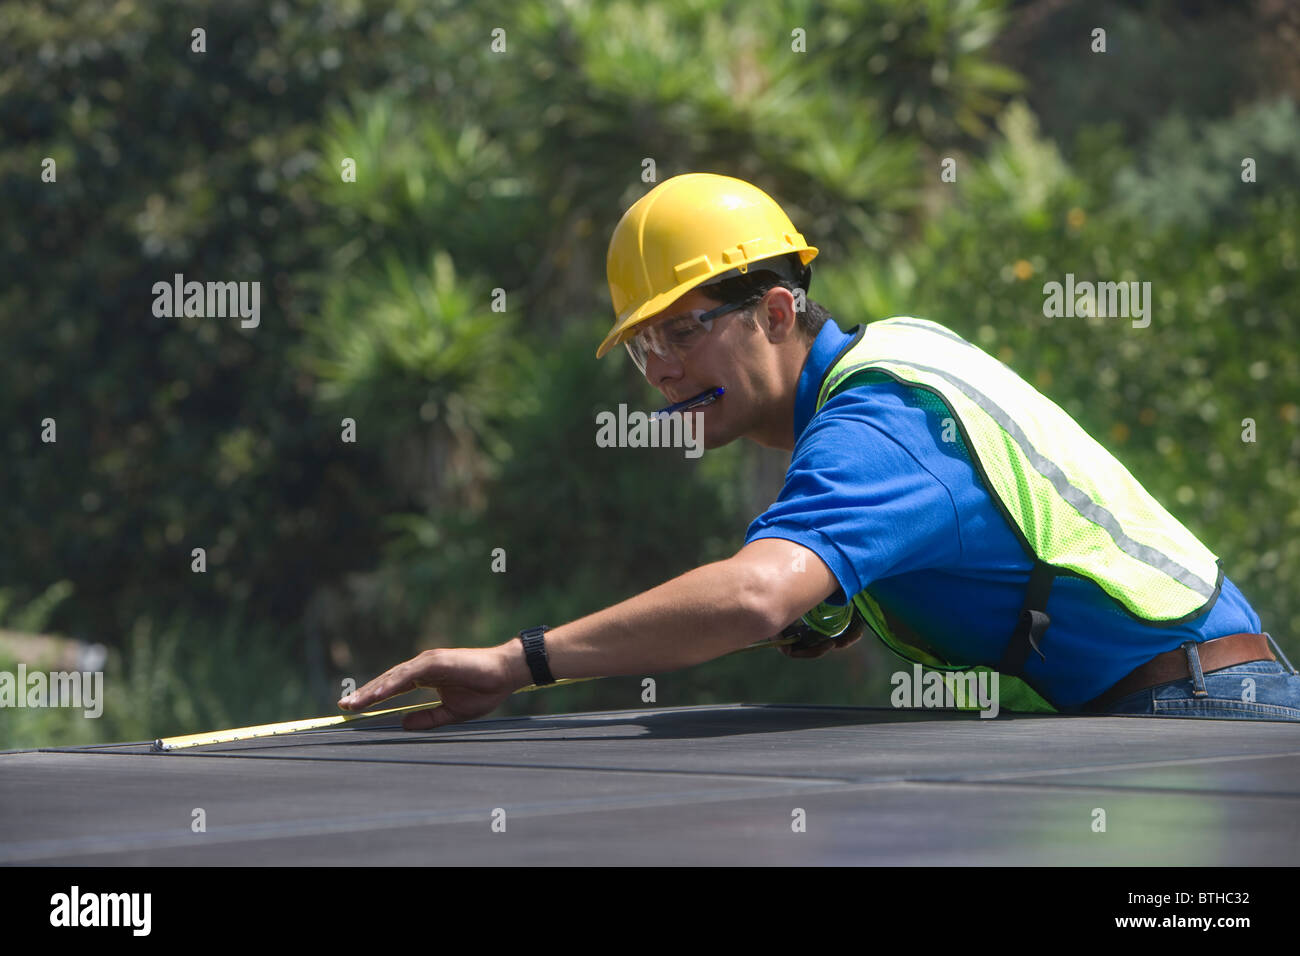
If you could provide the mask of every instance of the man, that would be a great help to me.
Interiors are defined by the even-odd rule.
[[[606,268],[617,321],[596,356],[624,343],[649,382],[674,404],[722,387],[723,395],[700,410],[706,449],[743,437],[793,454],[782,495],[749,529],[745,545],[731,558],[698,568],[638,596],[563,626],[530,628],[495,648],[436,648],[398,665],[339,703],[352,711],[418,687],[435,687],[444,706],[406,717],[408,729],[427,729],[487,714],[518,688],[565,678],[647,674],[699,664],[790,628],[802,635],[799,656],[815,656],[853,641],[864,625],[903,657],[937,668],[996,667],[1013,709],[1300,720],[1300,676],[1261,630],[1258,616],[1209,552],[1068,416],[1003,365],[937,323],[902,316],[843,333],[806,294],[816,253],[772,198],[743,180],[691,173],[662,182],[627,211],[611,239]]]

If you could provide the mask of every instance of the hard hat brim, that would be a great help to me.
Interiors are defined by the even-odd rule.
[[[751,269],[773,271],[788,275],[789,269],[774,268],[785,255],[798,254],[802,265],[807,266],[817,255],[819,250],[811,245],[779,255],[744,263],[739,267],[726,264],[701,276],[694,277],[663,293],[648,300],[616,325],[601,343],[596,352],[597,360],[630,338],[638,327],[652,320],[679,298],[694,289],[725,278],[730,274],[743,274]]]

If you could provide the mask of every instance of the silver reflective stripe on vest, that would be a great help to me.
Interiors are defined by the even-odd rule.
[[[902,318],[888,319],[889,325],[901,325],[919,329],[948,338],[961,344],[973,348],[977,348],[972,343],[950,330]]]
[[[1116,517],[1073,484],[1056,464],[1036,451],[1012,416],[974,386],[942,369],[900,359],[907,367],[938,376],[953,385],[987,414],[1016,441],[1034,469],[1049,481],[1060,496],[1086,518],[1107,532],[1121,551],[1176,580],[1206,600],[1214,595],[1216,587],[1162,552],[1134,540],[1125,533]],[[840,379],[870,368],[885,370],[890,359],[882,359],[844,370]],[[938,334],[945,334],[926,325],[893,319],[891,324],[908,325]],[[959,336],[948,332],[949,337],[971,348],[977,348]]]
[[[1122,552],[1174,580],[1208,602],[1218,587],[1160,550],[1144,544],[1127,535],[1115,515],[1074,484],[1058,464],[1039,452],[1014,418],[986,393],[948,371],[902,358],[894,359],[882,356],[864,363],[845,368],[824,384],[823,393],[828,397],[850,376],[871,369],[893,375],[888,366],[895,362],[940,378],[952,385],[1016,441],[1030,466],[1053,486],[1059,496],[1080,514],[1105,532]],[[1002,363],[957,334],[939,325],[898,317],[887,320],[888,325],[903,325],[949,339],[1006,368]],[[918,382],[907,381],[905,376],[901,384],[917,386]],[[971,449],[972,457],[979,459]]]

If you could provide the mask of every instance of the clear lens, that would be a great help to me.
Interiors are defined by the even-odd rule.
[[[635,335],[633,338],[627,340],[624,344],[634,363],[643,376],[646,374],[647,359],[647,354],[643,344]]]
[[[682,357],[702,339],[711,329],[714,310],[696,310],[650,325],[644,326],[633,336],[624,343],[638,369],[645,376],[650,352],[654,352],[666,361]]]

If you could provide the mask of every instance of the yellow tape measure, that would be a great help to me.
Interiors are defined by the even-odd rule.
[[[442,705],[441,701],[435,700],[357,714],[343,714],[209,732],[156,739],[153,744],[154,751],[167,752],[198,746],[239,741],[294,733],[343,725],[356,721],[383,716],[391,716],[433,709]],[[728,653],[728,654],[793,643],[795,639],[785,638],[758,642]],[[604,678],[602,677],[560,679],[546,688]],[[523,693],[543,689],[531,684],[514,692]]]

